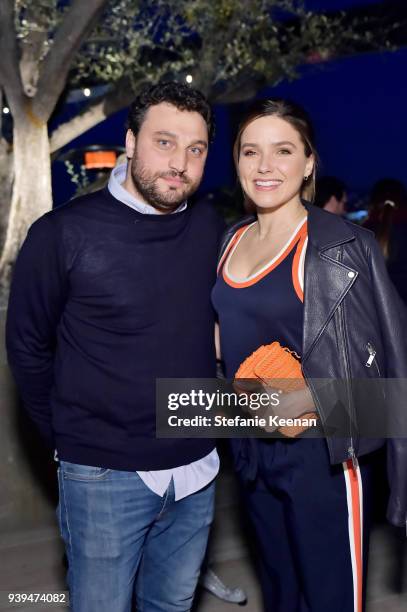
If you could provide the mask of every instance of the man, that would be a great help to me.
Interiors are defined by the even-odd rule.
[[[335,214],[342,216],[346,213],[347,193],[345,184],[337,178],[332,176],[324,176],[317,180],[316,187],[316,194],[314,204],[317,206]]]
[[[68,580],[73,612],[130,612],[134,589],[138,609],[148,612],[190,610],[213,514],[214,482],[220,463],[211,439],[155,439],[155,378],[215,377],[214,318],[209,295],[215,279],[216,257],[222,224],[209,205],[190,206],[187,201],[200,185],[213,128],[211,109],[201,93],[177,83],[163,83],[143,91],[130,108],[126,145],[128,163],[113,170],[108,188],[86,195],[44,215],[31,227],[16,264],[10,299],[7,327],[8,358],[28,412],[51,448],[56,448],[59,460],[59,522],[69,561]]]

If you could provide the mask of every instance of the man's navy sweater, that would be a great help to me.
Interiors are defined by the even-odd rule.
[[[171,468],[200,459],[213,449],[214,441],[203,439],[155,439],[155,378],[215,377],[214,318],[210,296],[215,277],[217,251],[222,225],[210,204],[198,204],[182,212],[170,215],[143,215],[117,200],[106,189],[77,199],[43,216],[31,227],[16,264],[12,284],[7,323],[7,344],[9,361],[27,411],[50,446],[56,447],[61,460],[122,470],[151,470]]]

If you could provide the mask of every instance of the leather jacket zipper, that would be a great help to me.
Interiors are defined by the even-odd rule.
[[[375,347],[371,342],[367,342],[366,346],[369,356],[365,364],[366,367],[369,368],[374,364],[376,369],[378,379],[382,377],[378,361],[376,357],[377,353]],[[386,401],[386,393],[385,388],[381,384],[381,392],[383,396],[383,400]]]
[[[352,422],[355,417],[354,409],[351,394],[351,383],[350,370],[346,346],[346,342],[344,318],[343,303],[342,302],[338,307],[339,338],[341,342],[341,346],[345,368],[346,383],[349,402],[349,409],[350,413],[349,422],[349,435],[350,445],[347,450],[349,459],[351,459],[355,470],[357,467],[357,460],[354,446],[352,426]],[[336,261],[341,261],[341,251],[337,250]]]
[[[376,353],[377,355],[375,348],[371,342],[366,343],[366,348],[369,354],[369,355],[368,359],[366,363],[366,367],[370,368],[373,364],[374,363],[379,377],[381,376],[379,366],[376,357]]]
[[[367,349],[369,354],[369,357],[365,365],[366,365],[366,367],[370,368],[372,365],[376,355],[376,352],[370,342],[368,342],[366,346]]]

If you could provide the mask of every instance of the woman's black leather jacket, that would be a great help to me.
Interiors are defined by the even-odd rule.
[[[304,311],[302,369],[313,396],[327,439],[331,463],[335,464],[367,454],[386,443],[386,432],[381,436],[376,433],[379,428],[380,413],[394,414],[393,422],[400,421],[400,436],[407,434],[407,396],[400,395],[407,385],[391,386],[385,392],[378,379],[397,379],[403,382],[407,379],[407,310],[388,277],[383,257],[372,232],[305,202],[308,213],[308,242],[305,260],[304,285]],[[387,439],[388,471],[391,492],[388,510],[388,520],[397,526],[405,525],[407,518],[407,437]],[[253,217],[247,217],[227,230],[222,241],[221,255],[238,227],[252,221]],[[331,435],[336,423],[341,435]],[[373,433],[364,434],[369,421]],[[363,385],[367,379],[372,379],[373,385]]]

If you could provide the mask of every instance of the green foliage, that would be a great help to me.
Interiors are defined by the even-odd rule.
[[[18,39],[21,45],[30,44],[33,34],[39,36],[43,39],[42,46],[42,53],[40,53],[40,59],[44,58],[49,49],[52,44],[54,33],[63,17],[67,7],[58,0],[15,0],[15,26]]]
[[[82,86],[86,84],[127,82],[133,89],[140,80],[154,82],[162,78],[183,78],[188,73],[194,76],[193,84],[203,89],[210,98],[226,99],[229,92],[236,92],[252,85],[256,88],[277,82],[284,77],[295,78],[297,66],[309,61],[321,61],[338,53],[343,54],[374,48],[377,44],[368,22],[360,19],[343,27],[345,16],[306,12],[300,0],[252,0],[248,3],[240,0],[111,0],[95,28],[78,53],[70,74],[70,86]],[[54,32],[69,5],[69,1],[53,0],[15,0],[18,37],[23,45],[32,30],[36,28],[48,34],[43,43],[43,57],[51,46]],[[387,47],[384,39],[380,46]]]
[[[65,160],[64,163],[67,173],[69,176],[71,181],[76,187],[76,194],[78,194],[89,187],[90,182],[84,165],[79,165],[79,167],[68,160]]]

